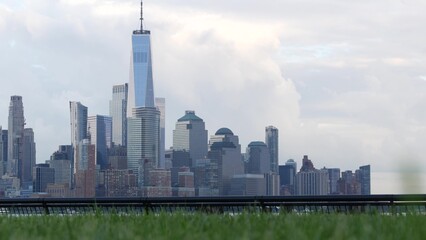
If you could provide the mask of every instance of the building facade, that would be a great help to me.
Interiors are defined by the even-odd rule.
[[[33,176],[32,177],[33,172],[33,168],[36,164],[36,144],[34,140],[34,134],[33,129],[29,128],[25,128],[24,130],[23,139],[23,150],[22,167],[21,165],[22,170],[21,183],[25,188],[28,188],[24,186],[29,186],[32,184]]]
[[[109,113],[112,118],[112,142],[116,145],[126,146],[127,137],[127,117],[128,85],[127,83],[120,85],[114,85],[112,91],[112,99],[109,106]]]
[[[268,147],[270,154],[270,161],[271,171],[275,173],[278,173],[279,159],[279,144],[278,140],[279,140],[278,130],[277,128],[272,126],[269,126],[265,128],[265,142]]]
[[[23,141],[25,121],[24,114],[23,102],[21,96],[11,96],[9,108],[8,125],[8,164],[7,171],[10,176],[15,176],[21,178],[23,151]]]
[[[8,130],[4,130],[0,125],[0,176],[3,176],[5,173],[7,168],[7,164],[8,160],[7,161],[8,147]]]
[[[102,169],[108,169],[108,151],[112,145],[112,118],[108,116],[95,115],[97,116],[92,116],[88,117],[88,134],[89,134],[88,138],[90,139],[90,143],[95,145],[96,151],[96,162],[100,167]]]
[[[226,128],[221,128],[211,137],[210,146],[210,150],[207,157],[209,159],[217,164],[218,171],[217,174],[219,191],[219,195],[230,195],[231,189],[231,180],[234,175],[239,175],[244,174],[244,164],[243,159],[241,153],[241,147],[238,136],[234,135],[230,129]]]
[[[173,150],[184,150],[189,152],[192,164],[191,166],[195,166],[195,162],[199,159],[202,159],[206,157],[208,149],[208,133],[205,127],[204,120],[196,116],[194,111],[187,110],[183,117],[179,118],[176,124],[175,130],[173,130]]]
[[[157,108],[160,112],[160,150],[159,167],[161,168],[165,168],[165,125],[166,111],[165,113],[166,103],[165,98],[155,98],[155,104]]]
[[[70,107],[70,115],[71,137],[71,145],[73,148],[73,152],[72,173],[76,173],[76,165],[78,161],[77,157],[78,157],[76,148],[82,140],[87,139],[87,124],[88,112],[88,108],[79,102],[74,102],[72,101],[69,103]]]

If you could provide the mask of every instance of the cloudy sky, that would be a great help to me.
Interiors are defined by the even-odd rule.
[[[146,0],[145,5],[145,28],[152,30],[155,93],[157,97],[166,97],[166,146],[171,146],[175,121],[189,109],[205,120],[210,136],[220,127],[229,127],[240,139],[243,149],[253,140],[264,140],[264,128],[270,124],[280,129],[280,163],[292,157],[300,166],[303,155],[307,154],[317,168],[330,167],[354,170],[361,165],[372,164],[372,193],[387,193],[426,192],[426,13],[426,0],[377,0],[373,1],[311,0],[292,1],[288,0]],[[37,146],[37,162],[44,162],[59,144],[70,144],[69,113],[68,101],[79,101],[89,107],[89,115],[107,114],[113,84],[127,83],[129,75],[131,32],[139,26],[139,0],[0,0],[0,124],[6,129],[10,95],[23,95],[27,127],[34,127]]]

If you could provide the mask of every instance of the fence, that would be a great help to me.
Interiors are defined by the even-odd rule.
[[[64,215],[103,213],[132,214],[148,214],[162,212],[168,212],[172,213],[178,211],[213,213],[227,213],[234,214],[246,212],[294,213],[298,214],[313,213],[370,213],[393,214],[405,214],[409,213],[420,214],[426,214],[426,194],[420,195],[338,195],[316,196],[277,196],[211,197],[198,197],[136,198],[92,198],[88,199],[76,198],[43,198],[13,199],[0,199],[0,215],[18,216],[23,215],[51,215],[55,214]]]

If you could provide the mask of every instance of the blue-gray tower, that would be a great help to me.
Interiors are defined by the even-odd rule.
[[[138,175],[139,186],[144,187],[145,185],[143,173],[147,173],[154,168],[160,168],[160,111],[156,108],[154,98],[151,49],[150,31],[143,29],[143,4],[141,1],[141,25],[139,30],[133,31],[132,38],[132,47],[130,71],[130,78],[128,90],[127,121],[127,158],[128,168]]]
[[[153,79],[151,51],[151,44],[150,31],[143,28],[143,2],[141,2],[141,15],[140,20],[141,22],[140,29],[133,31],[132,38],[132,46],[130,70],[130,76],[128,94],[127,117],[132,117],[132,112],[134,108],[145,107],[155,107],[154,96]]]

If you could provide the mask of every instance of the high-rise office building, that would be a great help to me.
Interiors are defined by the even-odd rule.
[[[88,131],[90,142],[95,145],[96,151],[96,161],[97,165],[99,165],[101,169],[108,169],[108,149],[110,149],[112,145],[112,118],[108,116],[95,115],[97,116],[92,116],[88,117]]]
[[[142,1],[141,3],[141,24],[140,29],[133,31],[132,38],[132,50],[131,54],[130,77],[128,88],[128,98],[127,117],[133,117],[133,109],[142,107],[155,108],[152,65],[151,38],[151,31],[143,29],[143,14]]]
[[[8,164],[7,171],[10,176],[21,178],[21,172],[23,148],[23,141],[25,121],[22,97],[20,96],[11,96],[10,104],[9,108],[8,127]]]
[[[361,187],[361,194],[364,195],[370,195],[371,193],[371,182],[370,165],[364,165],[366,166],[361,166],[357,172],[357,179],[360,183]]]
[[[127,167],[135,172],[133,173],[139,174],[139,168],[142,160],[152,162],[155,168],[159,168],[160,142],[160,112],[154,108],[134,108],[133,117],[128,118],[128,131],[127,138],[128,136],[127,155]]]
[[[48,184],[53,184],[55,180],[55,178],[54,169],[50,168],[48,164],[37,164],[33,169],[33,192],[45,192]]]
[[[281,191],[281,195],[293,195],[294,193],[295,178],[297,170],[297,166],[296,162],[292,159],[289,159],[286,163],[285,165],[280,165],[279,168],[280,183]]]
[[[160,163],[160,111],[156,108],[154,100],[153,74],[152,70],[151,49],[151,44],[150,31],[143,28],[143,19],[142,2],[141,4],[141,25],[139,30],[133,31],[132,38],[132,45],[128,101],[127,110],[128,124],[127,139],[128,168],[138,175],[139,173],[147,172],[143,168],[148,161],[153,168],[158,168]],[[138,176],[138,184],[143,183],[141,176]]]
[[[202,159],[206,157],[208,148],[207,140],[208,138],[208,133],[205,127],[204,120],[196,116],[194,111],[190,111],[186,111],[184,116],[178,119],[175,130],[173,130],[173,150],[184,150],[189,151],[190,156],[193,167],[198,159]]]
[[[270,165],[270,155],[269,150],[267,146],[264,142],[258,141],[253,141],[248,145],[246,153],[245,171],[248,174],[263,174],[271,172]]]
[[[22,166],[22,170],[21,185],[27,187],[31,185],[32,184],[33,176],[32,178],[33,170],[34,165],[35,167],[36,161],[36,144],[34,140],[34,134],[33,129],[29,128],[25,128],[24,130],[23,139],[23,151]]]
[[[295,182],[295,188],[296,186],[295,195],[328,195],[330,192],[329,175],[328,170],[324,169],[319,170],[315,169],[313,162],[309,159],[307,155],[304,155],[302,162],[302,166],[300,170],[296,175]]]
[[[279,158],[279,145],[278,138],[279,140],[278,131],[277,127],[269,126],[265,128],[265,142],[268,147],[270,154],[270,159],[271,171],[275,173],[278,173]]]
[[[273,172],[271,168],[270,155],[269,149],[265,143],[260,141],[254,141],[249,144],[247,148],[246,154],[245,167],[245,174],[263,174],[265,179],[266,187],[266,195],[279,195],[279,191],[280,187],[279,178],[278,172]]]
[[[88,108],[79,102],[70,102],[70,115],[71,137],[71,144],[73,148],[73,152],[74,160],[73,158],[72,169],[73,167],[72,173],[76,173],[76,165],[78,161],[77,157],[78,157],[76,149],[79,144],[81,140],[87,139],[87,126],[88,112]]]
[[[128,85],[126,82],[125,84],[113,86],[112,100],[110,102],[110,115],[112,118],[112,142],[116,145],[126,146],[127,138],[127,117]]]
[[[330,188],[329,186],[330,194],[339,194],[338,183],[338,182],[340,178],[340,169],[338,168],[327,168],[326,170],[328,171],[329,177],[329,182]]]
[[[305,171],[301,171],[296,174],[296,195],[308,196],[317,195],[329,195],[329,178],[327,170],[322,169],[322,170]]]
[[[54,169],[55,171],[55,184],[60,184],[64,185],[71,186],[71,165],[73,157],[73,150],[71,145],[60,145],[58,151],[55,152],[51,155],[49,163],[50,167]]]
[[[215,135],[211,137],[210,146],[210,150],[208,153],[208,159],[216,163],[218,168],[217,174],[219,191],[219,195],[229,195],[231,191],[231,180],[234,175],[239,175],[244,174],[244,164],[243,159],[241,153],[241,146],[239,142],[238,136],[234,135],[230,129],[226,128],[222,128],[217,131]]]
[[[8,141],[8,130],[3,130],[1,126],[0,127],[0,176],[4,176],[3,175],[6,171],[7,167]]]
[[[165,107],[166,101],[165,103],[165,98],[155,98],[155,104],[157,108],[160,112],[160,153],[159,164],[159,168],[165,168],[165,116]]]
[[[75,196],[80,197],[95,197],[96,181],[96,170],[95,145],[91,144],[88,139],[82,139],[76,147],[76,160],[75,167],[76,165],[75,172]]]

